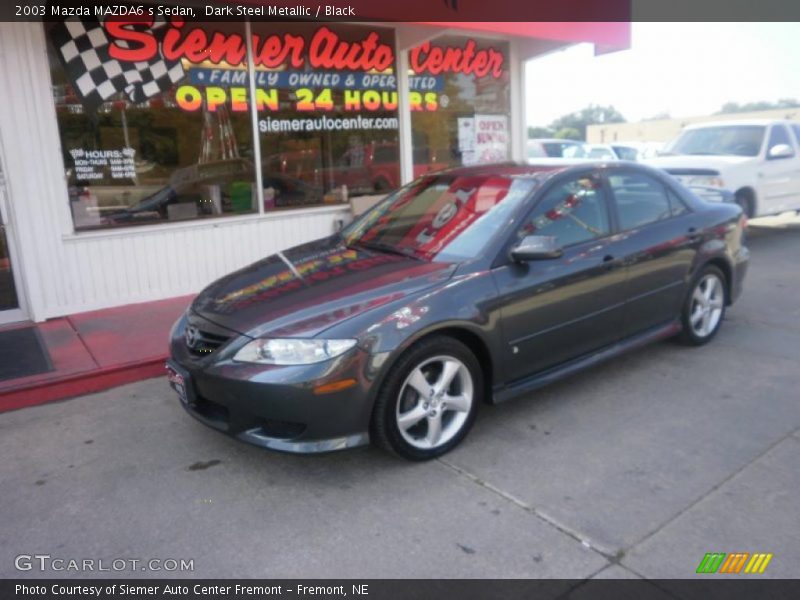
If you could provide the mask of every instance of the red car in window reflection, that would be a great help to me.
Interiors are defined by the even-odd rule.
[[[317,149],[309,149],[289,151],[271,155],[264,160],[265,173],[281,173],[327,190],[347,185],[349,195],[380,193],[385,193],[400,186],[400,162],[397,142],[371,142],[352,146],[336,157],[324,157],[324,151]],[[427,173],[448,167],[449,150],[431,151],[425,149],[424,153],[416,150],[414,160],[414,178],[419,177]],[[330,166],[325,166],[326,161],[331,162]]]

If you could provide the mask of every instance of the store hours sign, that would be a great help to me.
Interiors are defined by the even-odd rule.
[[[101,180],[108,177],[113,180],[120,179],[136,179],[135,162],[135,149],[127,148],[97,150],[93,149],[73,148],[69,152],[74,164],[75,173],[77,180],[88,181]]]

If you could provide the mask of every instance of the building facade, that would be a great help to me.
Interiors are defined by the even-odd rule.
[[[617,49],[627,46],[629,33],[627,23],[542,24],[504,23],[392,24],[237,22],[191,22],[178,18],[138,22],[102,22],[75,18],[56,23],[0,23],[0,85],[6,101],[0,122],[0,322],[46,319],[72,313],[190,294],[224,274],[284,248],[333,233],[352,217],[349,201],[355,196],[384,193],[426,172],[446,167],[522,158],[525,129],[523,62],[580,41]]]

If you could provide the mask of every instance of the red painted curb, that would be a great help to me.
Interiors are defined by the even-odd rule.
[[[128,365],[109,367],[33,384],[21,389],[0,393],[0,412],[9,411],[105,390],[128,383],[160,376],[164,374],[166,356]]]

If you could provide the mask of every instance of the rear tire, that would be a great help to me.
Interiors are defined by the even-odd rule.
[[[720,269],[713,265],[707,265],[698,272],[693,281],[681,312],[682,331],[679,337],[680,341],[687,345],[696,346],[704,345],[713,339],[721,327],[725,314],[727,302],[727,285],[726,278]]]
[[[480,365],[471,350],[462,342],[447,336],[440,335],[424,339],[409,348],[391,369],[379,391],[373,412],[371,428],[372,439],[376,444],[409,460],[418,461],[433,459],[448,452],[463,440],[474,422],[479,405],[483,400],[483,375]]]

